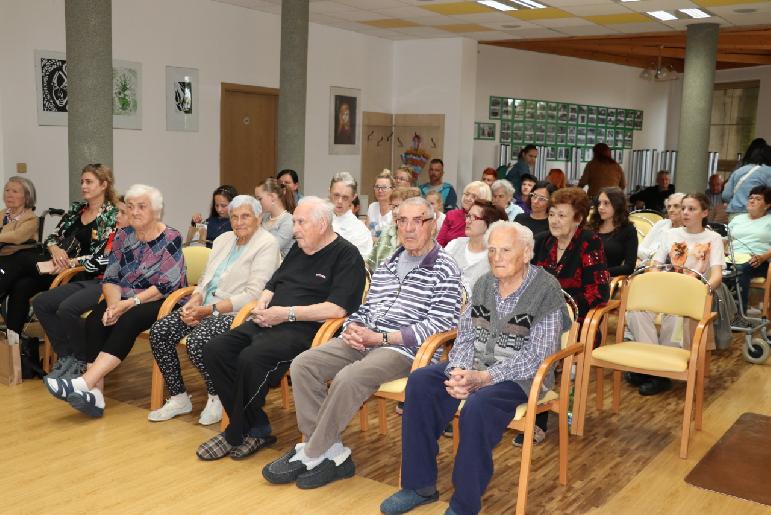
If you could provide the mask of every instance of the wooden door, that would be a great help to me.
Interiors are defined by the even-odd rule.
[[[221,133],[220,156],[220,184],[232,184],[240,194],[253,194],[254,188],[268,177],[274,177],[276,173],[277,151],[278,89],[223,83],[221,91]]]
[[[362,120],[362,145],[361,178],[359,188],[360,195],[366,195],[369,203],[374,201],[374,185],[376,177],[384,169],[390,169],[393,173],[392,159],[393,115],[386,113],[364,112]]]

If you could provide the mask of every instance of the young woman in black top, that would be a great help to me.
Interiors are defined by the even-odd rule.
[[[595,211],[589,218],[589,228],[597,233],[603,244],[608,271],[611,276],[630,275],[634,270],[636,265],[638,242],[636,230],[634,226],[629,220],[627,211],[628,207],[627,201],[623,191],[616,187],[609,187],[601,189],[595,204]]]
[[[556,191],[556,187],[551,183],[546,181],[538,181],[530,192],[531,214],[522,213],[516,216],[515,221],[529,228],[533,233],[534,237],[549,231],[548,215],[549,201],[552,193]]]

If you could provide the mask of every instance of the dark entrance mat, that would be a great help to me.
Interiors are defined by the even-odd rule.
[[[753,413],[744,413],[714,445],[687,476],[684,480],[691,485],[767,505],[771,505],[771,491],[768,474],[771,469],[771,446],[769,442],[771,435],[771,417]]]

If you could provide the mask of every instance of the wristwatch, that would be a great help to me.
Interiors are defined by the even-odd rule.
[[[216,317],[220,315],[220,313],[217,308],[216,303],[215,303],[213,304],[212,305],[212,316],[214,316]]]
[[[133,300],[135,306],[139,306],[141,303],[141,299],[136,295],[132,297],[132,301]]]
[[[382,345],[388,345],[388,334],[385,330],[382,334]]]
[[[288,322],[296,322],[297,319],[294,306],[290,307],[289,306],[288,318]]]

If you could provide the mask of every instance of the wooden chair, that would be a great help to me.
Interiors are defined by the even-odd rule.
[[[582,379],[584,345],[579,339],[580,326],[575,317],[577,310],[575,303],[569,295],[564,292],[572,322],[569,330],[563,333],[561,340],[561,350],[547,357],[537,370],[528,397],[528,402],[517,407],[514,417],[507,427],[524,433],[516,508],[516,515],[523,515],[526,508],[536,415],[550,411],[558,414],[559,446],[559,482],[563,485],[567,485],[568,441],[568,425],[569,397],[572,367],[575,359],[576,365],[576,375],[574,393],[573,413],[575,425],[576,408],[580,405],[578,386]],[[549,390],[544,393],[543,382],[549,372],[560,361],[562,365],[562,370],[559,389],[559,393]],[[464,403],[462,402],[453,420],[453,454],[457,453],[460,440],[459,416]]]
[[[771,320],[771,307],[770,303],[771,299],[771,268],[770,266],[766,278],[759,277],[753,278],[750,282],[750,288],[761,289],[763,290],[763,297],[762,304],[765,318]]]
[[[644,218],[650,222],[651,226],[664,218],[663,214],[657,211],[650,209],[641,209],[630,212],[630,218]]]
[[[49,290],[68,283],[78,274],[85,271],[84,266],[79,266],[62,271],[56,276],[50,286]],[[44,336],[43,351],[42,366],[46,374],[50,372],[57,358],[52,348],[51,343],[46,333]]]
[[[702,420],[706,343],[708,325],[717,315],[711,311],[712,295],[707,284],[701,280],[681,273],[660,271],[655,273],[636,273],[632,275],[623,291],[621,301],[611,300],[606,306],[594,309],[587,316],[587,329],[584,335],[584,369],[580,397],[582,405],[579,409],[578,417],[573,419],[579,433],[583,432],[590,370],[593,365],[596,369],[596,409],[603,409],[603,369],[613,369],[613,411],[618,414],[620,406],[621,372],[627,371],[687,381],[680,452],[681,459],[687,457],[691,419],[695,410],[695,429],[701,430]],[[689,350],[649,343],[623,341],[626,311],[644,311],[688,317],[699,321]],[[601,342],[598,348],[592,349],[597,331],[601,329],[607,314],[617,309],[619,313],[615,339],[601,332]]]
[[[636,230],[638,238],[638,243],[641,243],[650,231],[652,229],[653,225],[648,218],[639,216],[632,216],[630,213],[629,220],[634,226]]]

